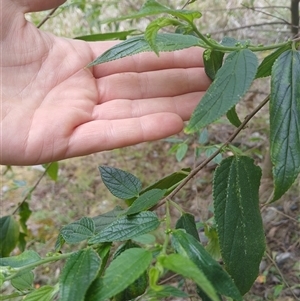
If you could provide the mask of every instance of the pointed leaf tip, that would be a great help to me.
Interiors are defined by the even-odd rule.
[[[100,64],[111,61],[134,55],[139,53],[146,52],[152,52],[153,50],[144,36],[136,36],[122,42],[114,46],[102,54],[89,64],[88,63],[87,68]],[[168,33],[162,33],[156,35],[155,42],[155,47],[157,52],[166,52],[180,50],[188,48],[195,46],[200,46],[203,44],[200,39],[196,37],[191,35],[187,35]]]
[[[253,163],[255,162],[250,158],[245,156],[232,156],[223,160],[215,172],[213,186],[214,209],[221,252],[227,271],[232,277],[241,294],[245,294],[250,289],[258,274],[260,264],[265,248],[265,240],[263,226],[259,206],[259,189],[261,174],[261,169]]]

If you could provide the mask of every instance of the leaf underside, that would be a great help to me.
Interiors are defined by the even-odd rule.
[[[123,58],[124,57],[131,56],[143,52],[153,52],[153,50],[149,44],[146,40],[144,36],[137,36],[129,39],[114,46],[105,52],[86,67],[91,67],[99,64]],[[156,48],[158,52],[167,52],[171,51],[180,50],[191,47],[196,46],[200,46],[201,44],[200,40],[194,36],[190,35],[175,34],[169,33],[160,33],[162,34],[157,34],[155,42],[156,44]]]
[[[185,130],[186,133],[193,133],[213,122],[228,112],[241,98],[247,91],[255,77],[258,64],[257,58],[254,53],[247,49],[237,51],[233,52],[228,55],[222,67],[219,69],[213,82],[191,116],[191,120]]]
[[[300,51],[288,50],[282,53],[273,66],[271,78],[270,113],[270,148],[271,160],[273,164],[274,192],[273,202],[278,199],[292,186],[300,171]]]

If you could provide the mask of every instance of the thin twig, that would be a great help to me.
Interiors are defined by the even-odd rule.
[[[31,187],[21,202],[13,212],[12,215],[16,214],[18,210],[23,204],[30,196],[31,194],[36,188],[39,184],[43,178],[47,173],[52,164],[51,162],[46,168],[42,175],[39,178],[33,187]]]
[[[255,27],[264,26],[277,25],[282,24],[291,26],[290,25],[290,23],[280,22],[279,21],[277,22],[273,21],[275,22],[269,22],[259,23],[251,24],[243,26],[232,28],[222,30],[211,32],[209,33],[212,34],[220,34],[220,33],[236,31],[248,28]]]
[[[245,7],[255,12],[257,12],[265,15],[270,16],[274,18],[282,21],[286,23],[290,23],[287,21],[283,18],[279,17],[275,15],[261,10],[262,9],[258,9],[255,7],[250,7],[244,4],[241,4]]]
[[[241,10],[245,10],[249,8],[245,6],[242,7],[237,7],[227,8],[223,8],[203,9],[202,12],[213,12],[224,11]],[[258,7],[261,9],[268,9],[279,8],[291,10],[289,6],[265,6],[263,7]]]
[[[185,179],[167,196],[161,200],[158,204],[153,207],[152,206],[152,210],[156,209],[165,203],[167,199],[172,199],[189,181],[201,170],[219,154],[220,154],[223,149],[229,145],[244,128],[251,119],[266,105],[270,98],[270,95],[268,95],[250,114],[246,116],[244,121],[241,124],[227,140],[227,141],[220,146],[220,148],[209,157],[201,163],[195,167]]]
[[[58,8],[57,6],[56,8],[52,9],[47,15],[37,26],[37,28],[40,28],[49,18],[50,20],[50,18]]]
[[[289,289],[291,293],[295,298],[295,300],[299,300],[299,299],[295,294],[290,286],[287,282],[285,278],[275,261],[270,255],[267,251],[266,254],[269,259],[275,267],[277,271],[280,275],[282,279],[282,280],[287,288]]]
[[[297,224],[299,223],[299,221],[292,217],[288,215],[283,212],[282,212],[274,207],[268,207],[273,210],[277,213],[289,219]]]
[[[185,4],[183,5],[181,9],[187,8],[185,7],[192,3],[198,0],[192,1],[194,0],[187,0]]]
[[[179,275],[175,273],[175,274],[172,275],[164,279],[162,279],[159,283],[159,285],[162,285],[169,282],[173,279],[179,276]]]
[[[5,176],[8,171],[12,170],[11,166],[9,165],[7,165],[5,170],[2,174],[2,176]]]

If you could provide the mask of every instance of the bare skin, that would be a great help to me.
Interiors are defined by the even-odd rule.
[[[48,9],[63,4],[64,0],[1,0],[1,31],[0,35],[1,47],[1,73],[1,95],[0,163],[10,165],[29,165],[49,162],[98,152],[163,138],[180,132],[183,127],[183,121],[188,120],[193,110],[211,83],[204,72],[201,48],[192,48],[171,53],[162,53],[159,58],[153,53],[145,53],[104,64],[89,69],[83,68],[116,42],[104,42],[88,43],[83,41],[60,38],[37,29],[23,17],[26,12]]]

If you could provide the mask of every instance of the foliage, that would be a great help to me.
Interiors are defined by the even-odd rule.
[[[55,251],[42,259],[36,252],[27,250],[19,255],[9,257],[12,250],[23,242],[27,231],[26,224],[31,212],[25,198],[18,209],[19,223],[13,215],[0,218],[1,235],[0,254],[0,284],[9,281],[16,291],[12,295],[0,297],[0,301],[25,296],[26,301],[41,300],[46,301],[57,300],[90,301],[99,300],[124,300],[139,299],[140,294],[144,300],[160,300],[170,296],[187,298],[189,294],[181,289],[161,283],[169,272],[195,283],[197,294],[204,300],[221,300],[224,296],[236,300],[242,300],[242,296],[249,291],[258,274],[259,265],[265,250],[264,230],[260,213],[258,192],[260,186],[261,170],[250,157],[244,155],[231,145],[232,141],[261,108],[270,100],[270,144],[274,183],[274,192],[271,202],[278,200],[291,186],[300,172],[300,62],[299,39],[266,46],[254,45],[248,40],[239,41],[226,36],[220,43],[208,36],[203,35],[195,24],[195,20],[201,17],[201,13],[184,9],[169,8],[153,0],[148,0],[139,12],[115,20],[126,20],[158,15],[164,15],[151,21],[143,35],[132,37],[113,47],[88,65],[88,67],[142,52],[153,51],[158,54],[163,51],[173,51],[191,47],[205,47],[204,59],[207,75],[214,81],[195,110],[185,130],[187,134],[198,133],[201,141],[207,140],[207,127],[224,115],[236,128],[234,134],[221,145],[201,150],[207,152],[207,159],[193,170],[184,169],[168,176],[147,187],[142,187],[142,181],[131,173],[108,166],[99,166],[103,183],[114,196],[124,201],[123,206],[96,217],[84,217],[61,228],[55,246]],[[200,242],[194,216],[185,211],[171,199],[198,172],[212,160],[218,163],[213,179],[214,221],[210,226],[216,229],[214,241],[207,249]],[[256,78],[271,76],[271,94],[241,123],[235,107]],[[66,259],[58,283],[53,286],[33,287],[34,277],[33,270],[38,266]],[[182,140],[173,147],[178,161],[182,160],[188,150],[188,140]],[[56,162],[46,166],[46,172],[53,180],[57,180],[58,166]],[[259,65],[255,52],[272,51]],[[173,226],[170,207],[180,211],[180,217]],[[127,31],[109,37],[124,39],[135,31]],[[108,37],[91,35],[80,38],[86,40],[104,39]],[[176,33],[158,33],[162,29],[171,25]],[[66,254],[63,249],[65,244],[72,245],[76,250]],[[161,217],[155,210],[163,205],[165,209],[165,216]],[[213,257],[220,251],[224,267]],[[234,154],[228,157],[223,152],[229,148]],[[155,239],[145,240],[144,234],[151,234]],[[112,257],[113,251],[120,241],[122,244]],[[155,236],[158,231],[162,237],[162,241]]]

